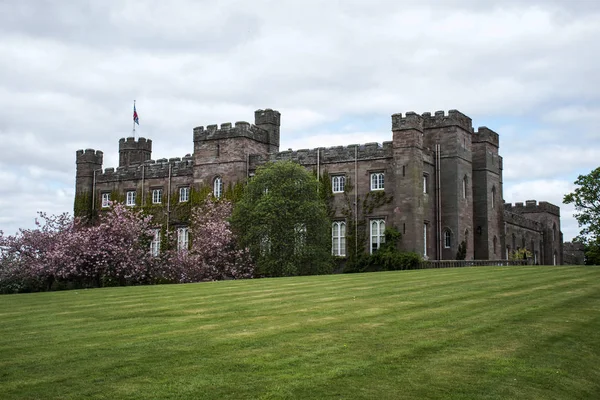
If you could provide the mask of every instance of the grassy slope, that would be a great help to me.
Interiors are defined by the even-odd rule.
[[[136,287],[0,296],[0,399],[56,398],[67,399],[198,398],[312,398],[395,399],[400,398],[481,399],[534,398],[543,399],[600,399],[600,268],[580,267],[493,267],[235,281],[196,284]]]

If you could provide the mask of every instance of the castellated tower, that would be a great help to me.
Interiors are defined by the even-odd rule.
[[[244,121],[239,121],[234,124],[230,122],[197,127],[193,129],[194,151],[194,184],[205,185],[212,187],[216,179],[221,179],[224,184],[228,184],[245,180],[248,176],[250,155],[264,156],[279,151],[279,145],[280,113],[275,110],[268,109],[255,111],[255,125]]]
[[[423,183],[423,118],[414,112],[408,112],[404,118],[401,113],[392,115],[392,123],[393,139],[392,143],[393,161],[393,175],[394,181],[389,183],[393,184],[394,201],[395,205],[392,218],[393,224],[403,233],[402,242],[404,249],[422,254],[425,244],[424,225],[426,221],[424,220]]]
[[[280,137],[280,114],[277,110],[268,109],[262,110],[260,109],[255,111],[255,125],[260,128],[268,132],[269,152],[272,153],[279,151]]]
[[[103,152],[92,149],[87,149],[85,150],[78,150],[76,153],[76,193],[84,193],[86,192],[91,193],[93,187],[94,175],[101,172],[103,161]]]
[[[456,110],[449,110],[446,116],[445,111],[436,111],[433,116],[428,112],[422,114],[424,133],[424,146],[433,149],[439,144],[439,164],[438,169],[440,173],[439,182],[439,194],[441,206],[437,211],[440,215],[441,221],[441,241],[447,234],[449,240],[442,243],[442,259],[455,259],[460,243],[464,241],[467,246],[466,260],[474,259],[473,226],[472,157],[472,122],[469,117]]]
[[[119,167],[124,167],[132,165],[138,165],[143,163],[146,161],[151,159],[152,147],[152,140],[141,137],[136,141],[134,137],[128,137],[127,139],[123,138],[119,140]]]
[[[503,182],[502,173],[502,159],[499,155],[499,135],[486,127],[481,127],[472,135],[473,157],[473,211],[474,233],[474,253],[475,259],[500,259],[504,257],[505,238],[504,231],[504,214],[502,186]]]

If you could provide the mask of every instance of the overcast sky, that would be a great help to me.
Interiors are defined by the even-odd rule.
[[[307,148],[391,140],[391,114],[456,109],[472,117],[474,126],[487,126],[500,134],[500,151],[504,159],[504,201],[545,200],[561,206],[564,240],[570,240],[579,232],[570,207],[562,204],[563,195],[573,189],[572,181],[600,165],[600,133],[597,120],[600,115],[600,1],[551,0],[461,1],[348,1],[183,1],[98,1],[0,0],[0,229],[8,234],[33,226],[38,209],[53,214],[73,211],[75,155],[77,149],[92,148],[105,152],[104,168],[118,166],[118,138],[132,135],[132,99],[136,99],[140,122],[138,134],[153,139],[153,158],[176,157],[193,152],[192,130],[195,126],[242,120],[253,122],[253,110],[272,107],[282,113],[281,149]]]

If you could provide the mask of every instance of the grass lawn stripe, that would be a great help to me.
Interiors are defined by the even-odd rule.
[[[478,267],[468,268],[218,282],[197,284],[118,288],[0,296],[0,399],[44,398],[260,398],[269,399],[302,398],[386,398],[494,399],[517,398],[599,398],[600,326],[600,269],[588,267]]]

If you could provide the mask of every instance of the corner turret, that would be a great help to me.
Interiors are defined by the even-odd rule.
[[[255,111],[255,125],[260,128],[268,132],[269,150],[271,153],[279,151],[280,137],[280,112],[270,109],[266,109],[264,110],[260,109]]]

